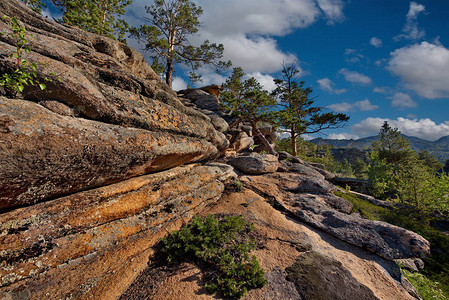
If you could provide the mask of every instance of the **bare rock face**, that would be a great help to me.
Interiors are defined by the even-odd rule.
[[[279,166],[278,160],[276,156],[267,154],[264,155],[256,153],[250,153],[252,154],[234,157],[229,160],[229,164],[230,164],[239,170],[247,174],[260,174],[271,173],[276,172]]]
[[[229,145],[224,134],[214,129],[209,117],[182,104],[171,90],[153,71],[138,52],[126,45],[107,38],[55,23],[35,13],[16,0],[9,0],[0,2],[0,15],[14,16],[26,27],[31,53],[24,54],[23,58],[31,62],[40,63],[37,76],[53,78],[44,91],[28,86],[23,92],[23,97],[34,102],[12,99],[0,98],[0,210],[26,205],[137,176],[212,157]],[[15,51],[14,40],[7,35],[12,30],[6,20],[0,20],[0,31],[6,33],[0,37],[0,73],[7,72],[15,68],[14,59],[7,56]]]
[[[198,213],[221,196],[224,187],[219,178],[227,176],[232,169],[225,165],[207,166],[188,165],[157,173],[134,178],[115,184],[74,194],[28,207],[18,209],[0,215],[0,299],[19,299],[17,295],[28,295],[27,299],[77,299],[93,297],[93,299],[114,299],[121,294],[146,265],[153,245],[169,230],[178,229],[183,222],[188,222],[193,215]]]
[[[384,222],[365,219],[349,213],[352,205],[345,204],[346,200],[331,194],[334,189],[330,183],[319,182],[316,178],[294,173],[276,173],[257,176],[248,176],[241,179],[248,186],[269,197],[275,201],[277,205],[297,218],[344,241],[370,251],[389,260],[413,257],[424,258],[430,254],[430,245],[428,241],[416,233]]]
[[[299,257],[297,261],[291,266],[285,269],[288,272],[287,279],[294,282],[303,299],[333,299],[337,300],[358,299],[374,300],[378,299],[371,290],[356,280],[347,269],[344,268],[341,263],[333,259],[320,254],[314,251],[310,251]]]

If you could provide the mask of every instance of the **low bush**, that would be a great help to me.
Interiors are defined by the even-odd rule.
[[[192,221],[184,226],[178,231],[171,232],[168,236],[161,240],[162,246],[161,252],[169,263],[184,261],[192,261],[205,270],[209,278],[205,286],[211,293],[217,293],[227,297],[241,297],[250,289],[263,287],[266,283],[263,270],[260,266],[255,256],[250,257],[249,252],[255,248],[255,242],[250,240],[248,235],[253,229],[253,224],[246,224],[240,216],[230,216],[218,217],[210,215],[205,218],[195,216]]]

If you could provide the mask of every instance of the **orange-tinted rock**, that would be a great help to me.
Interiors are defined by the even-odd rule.
[[[2,118],[0,134],[0,209],[32,204],[40,201],[115,182],[143,174],[163,170],[179,165],[204,159],[216,153],[216,148],[204,139],[124,127],[95,121],[58,115],[35,103],[29,101],[0,98],[0,114]]]
[[[226,175],[221,167],[189,165],[154,174],[139,177],[108,186],[75,194],[29,207],[17,209],[0,215],[0,298],[19,292],[25,285],[32,299],[57,299],[69,297],[80,298],[91,296],[107,299],[121,293],[145,265],[151,252],[151,248],[166,231],[179,227],[182,222],[186,222],[196,213],[200,212],[206,204],[217,199],[223,191],[223,184],[217,179]]]
[[[23,55],[24,59],[38,64],[38,78],[48,77],[53,79],[43,91],[35,87],[25,87],[23,98],[36,102],[32,103],[23,100],[1,98],[0,117],[0,210],[26,205],[172,167],[213,157],[228,145],[227,137],[214,129],[209,117],[183,105],[172,91],[149,66],[142,55],[125,44],[72,27],[63,26],[35,13],[17,0],[0,1],[0,15],[15,16],[26,28],[31,52]],[[15,51],[14,41],[8,34],[11,30],[7,20],[0,20],[0,32],[6,33],[0,37],[0,74],[15,69],[15,60],[7,56]]]

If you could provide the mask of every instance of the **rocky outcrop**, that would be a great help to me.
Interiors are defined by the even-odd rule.
[[[170,89],[154,72],[137,51],[122,43],[53,22],[25,7],[21,1],[12,0],[0,2],[0,14],[18,18],[26,28],[31,52],[24,54],[23,58],[31,62],[39,63],[38,76],[54,78],[43,91],[33,87],[26,87],[22,94],[25,99],[34,101],[0,98],[0,210],[38,202],[160,170],[213,157],[229,145],[227,139],[221,131],[226,130],[227,123],[214,120],[202,113],[184,106]],[[14,41],[8,34],[11,30],[7,20],[0,20],[0,31],[6,33],[0,37],[0,71],[8,72],[15,67],[15,60],[7,56],[15,51]]]
[[[58,115],[33,102],[0,98],[0,110],[3,115],[0,149],[1,162],[0,167],[0,209],[32,204],[59,196],[137,176],[143,174],[171,168],[178,165],[204,159],[216,151],[214,145],[204,139],[120,126],[78,118]]]
[[[251,254],[255,255],[264,271],[268,282],[265,287],[248,291],[242,300],[277,299],[355,299],[410,300],[415,299],[402,287],[400,270],[395,262],[384,259],[376,255],[344,242],[315,228],[309,226],[275,209],[267,201],[268,197],[263,197],[247,188],[240,192],[227,193],[213,206],[204,211],[201,215],[214,214],[229,214],[242,215],[245,220],[254,224],[255,229],[252,233],[256,238],[257,248]],[[217,299],[215,295],[210,295],[204,287],[208,275],[193,264],[183,264],[179,266],[170,266],[164,270],[154,269],[150,265],[138,275],[132,287],[120,299],[156,299],[161,300],[184,299]],[[150,263],[154,262],[151,256]]]
[[[279,166],[278,160],[276,156],[268,154],[264,154],[266,155],[256,153],[252,153],[248,155],[240,155],[229,159],[228,163],[235,167],[237,169],[247,174],[260,174],[271,173],[276,172]]]
[[[211,166],[199,166],[189,165],[154,174],[142,176],[108,186],[75,194],[29,207],[18,209],[0,215],[0,299],[11,297],[20,293],[28,293],[32,299],[50,299],[81,298],[87,295],[96,299],[112,299],[121,293],[146,264],[152,247],[165,232],[189,220],[192,215],[200,212],[206,204],[216,201],[221,195],[224,186],[219,179],[228,176],[232,170],[221,165]]]
[[[286,269],[288,280],[294,282],[303,299],[332,299],[339,300],[356,299],[373,300],[378,299],[371,290],[356,280],[347,269],[344,268],[340,262],[332,258],[325,256],[314,251],[310,251],[299,257],[297,261],[291,266]]]
[[[431,254],[429,242],[419,235],[407,230],[384,222],[365,219],[347,212],[350,206],[343,204],[348,201],[330,194],[335,188],[329,183],[320,182],[315,178],[293,173],[276,173],[257,176],[241,178],[246,185],[271,198],[280,206],[298,219],[324,231],[342,240],[370,251],[389,260],[396,259],[414,257],[424,258]]]

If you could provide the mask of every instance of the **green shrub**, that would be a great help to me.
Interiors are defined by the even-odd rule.
[[[419,273],[415,272],[411,272],[407,270],[401,270],[403,274],[407,279],[416,289],[419,295],[425,300],[446,300],[448,299],[444,294],[440,287],[440,285],[438,282],[434,282],[429,279],[425,276]]]
[[[357,196],[352,194],[335,191],[335,195],[339,196],[347,200],[353,204],[353,211],[357,211],[364,217],[374,220],[381,220],[392,224],[415,232],[419,234],[429,241],[431,246],[431,256],[424,259],[425,267],[421,272],[413,275],[410,281],[424,299],[449,299],[449,237],[431,226],[432,220],[430,220],[427,214],[422,214],[419,210],[415,210],[412,206],[402,206],[390,209],[377,206],[366,200],[364,200]],[[439,289],[445,298],[430,298],[426,296],[427,291],[425,289],[421,291],[417,285],[425,285],[427,281],[438,284]],[[425,295],[421,295],[422,291]]]
[[[10,93],[14,98],[19,93],[23,92],[25,86],[38,86],[42,91],[47,87],[43,82],[47,81],[47,82],[52,80],[45,77],[41,82],[38,78],[37,69],[37,65],[22,58],[23,54],[31,52],[31,50],[28,44],[26,29],[20,25],[18,20],[15,17],[9,18],[3,15],[2,20],[9,21],[11,29],[9,36],[14,40],[15,51],[7,56],[15,59],[15,70],[10,73],[4,73],[0,78],[0,87],[4,87],[6,91]],[[0,35],[4,35],[4,33],[0,31]]]
[[[249,241],[248,235],[253,229],[253,225],[245,223],[241,217],[232,216],[218,217],[210,215],[205,218],[195,216],[190,223],[185,225],[178,231],[174,231],[161,240],[163,247],[161,251],[169,263],[181,260],[190,260],[207,269],[211,270],[209,279],[205,286],[211,293],[217,293],[227,297],[241,297],[250,289],[263,287],[266,283],[263,270],[260,266],[255,256],[250,257],[249,252],[255,248],[255,241]]]
[[[233,186],[237,192],[239,192],[243,191],[245,187],[244,186],[244,185],[240,180],[236,179],[234,179],[232,183]]]

